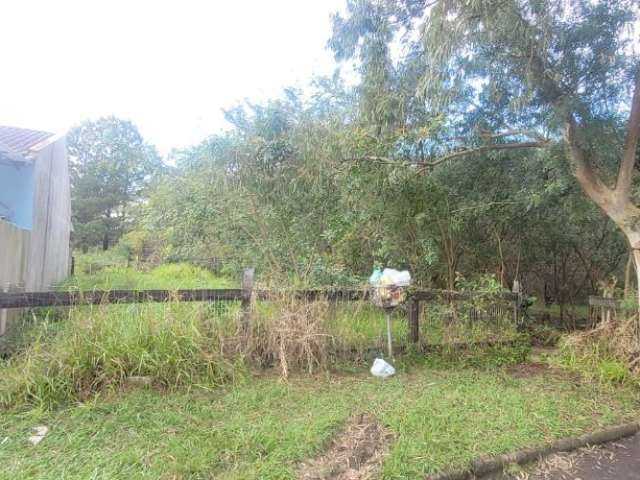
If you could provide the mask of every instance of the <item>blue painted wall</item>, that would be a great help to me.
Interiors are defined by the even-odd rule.
[[[0,163],[0,216],[10,215],[9,221],[24,229],[32,230],[33,206],[34,173],[32,165],[22,165],[18,167],[12,164]]]

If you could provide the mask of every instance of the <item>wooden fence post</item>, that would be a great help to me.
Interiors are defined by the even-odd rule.
[[[409,299],[407,312],[408,316],[409,338],[409,342],[416,344],[419,342],[419,300],[412,296]]]
[[[249,329],[251,322],[251,305],[254,277],[254,268],[245,269],[243,273],[242,286],[241,315],[241,327],[245,332]]]

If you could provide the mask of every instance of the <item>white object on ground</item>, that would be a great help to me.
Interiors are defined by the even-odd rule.
[[[30,435],[29,440],[33,445],[37,445],[45,436],[48,432],[49,430],[47,426],[39,426],[33,428],[34,433],[35,434],[31,436]]]
[[[372,366],[370,370],[372,375],[381,378],[386,378],[395,374],[395,368],[384,360],[380,358],[376,358],[374,361]]]

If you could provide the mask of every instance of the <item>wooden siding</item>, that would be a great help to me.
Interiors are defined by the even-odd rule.
[[[47,290],[54,284],[62,280],[68,275],[70,254],[69,245],[71,223],[70,218],[71,214],[69,172],[66,151],[66,143],[63,137],[41,149],[35,160],[34,184],[34,214],[26,281],[27,290]]]
[[[10,291],[23,288],[25,284],[26,275],[31,233],[12,224],[0,221],[0,291]],[[0,310],[0,337],[5,334],[9,323],[17,316],[17,312],[9,312],[6,310]],[[0,341],[0,353],[4,352],[4,347]]]
[[[70,185],[65,138],[59,138],[46,145],[38,152],[34,161],[33,219],[31,232],[0,220],[0,290],[20,291],[47,290],[54,284],[64,279],[69,274],[70,254],[70,234],[71,226]],[[6,311],[0,310],[0,338],[4,335],[20,312],[14,311],[11,315]],[[0,341],[0,353],[8,347]]]
[[[0,289],[4,289],[8,287],[25,286],[26,275],[31,233],[12,224],[0,221]]]

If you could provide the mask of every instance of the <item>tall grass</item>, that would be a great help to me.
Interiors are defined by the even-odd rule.
[[[56,324],[44,323],[39,325],[31,343],[3,365],[0,377],[0,404],[4,406],[26,404],[35,404],[49,407],[75,400],[81,400],[107,388],[122,386],[132,376],[150,377],[155,385],[165,387],[202,384],[217,385],[232,377],[235,371],[221,353],[220,343],[227,320],[224,315],[210,316],[203,305],[170,303],[166,304],[142,304],[114,306],[81,307],[70,309],[68,319]]]
[[[45,320],[36,325],[24,347],[10,359],[0,362],[0,406],[37,405],[47,408],[88,398],[98,392],[126,386],[132,377],[146,377],[155,386],[163,388],[198,385],[214,387],[244,374],[251,368],[277,367],[284,379],[297,370],[312,373],[330,368],[346,360],[364,359],[385,353],[386,330],[383,313],[365,303],[337,303],[324,300],[306,301],[284,293],[273,300],[255,305],[249,330],[240,328],[239,303],[179,303],[82,306],[69,309],[66,317],[58,321]],[[406,325],[400,313],[393,319],[395,343],[403,342],[406,334]]]
[[[366,302],[335,302],[324,299],[309,301],[297,297],[292,293],[281,293],[269,301],[253,304],[251,324],[248,330],[241,325],[239,302],[185,303],[174,301],[165,303],[83,306],[59,310],[57,317],[46,314],[30,331],[28,339],[11,359],[0,361],[0,406],[39,405],[47,408],[88,398],[97,393],[126,386],[136,377],[145,377],[145,382],[160,388],[201,386],[215,387],[255,368],[277,367],[284,379],[293,371],[313,373],[331,368],[345,361],[368,361],[379,355],[386,356],[386,313]],[[108,267],[91,276],[78,276],[66,284],[65,288],[211,288],[233,286],[233,282],[214,276],[205,270],[187,265],[173,264],[161,266],[146,273],[123,267]],[[399,310],[391,314],[395,348],[407,337],[406,312]]]
[[[585,332],[577,332],[566,336],[561,343],[564,365],[574,368],[586,376],[597,380],[616,383],[627,382],[640,386],[640,342],[637,335],[637,316],[634,314],[626,317],[606,319],[602,321],[594,328]]]
[[[81,272],[67,280],[60,288],[76,288],[81,290],[104,289],[184,289],[207,288],[233,288],[238,286],[238,282],[225,278],[216,276],[205,269],[182,263],[161,265],[149,271],[138,270],[124,265],[108,266],[93,274],[83,273]]]

